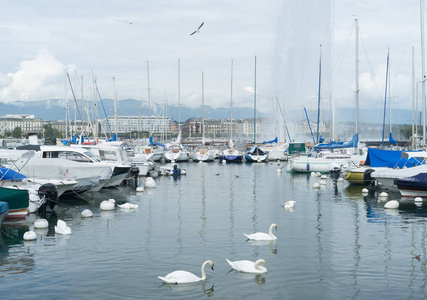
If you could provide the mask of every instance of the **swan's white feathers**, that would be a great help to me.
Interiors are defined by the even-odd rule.
[[[277,225],[273,223],[274,224],[271,224],[269,229],[269,233],[258,232],[251,234],[248,235],[248,234],[243,233],[248,239],[253,240],[276,240],[277,238],[272,232],[272,230],[273,228],[277,230]]]
[[[226,260],[228,263],[234,270],[242,272],[251,273],[255,273],[259,274],[266,273],[267,269],[263,266],[265,262],[263,259],[260,259],[255,262],[254,262],[247,260],[235,261],[233,262],[227,259]]]

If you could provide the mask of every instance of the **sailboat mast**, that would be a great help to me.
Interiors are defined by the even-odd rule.
[[[114,101],[114,105],[115,121],[115,131],[116,137],[118,133],[118,129],[117,110],[117,95],[115,83],[115,77],[113,77],[113,85]]]
[[[179,132],[181,132],[181,128],[180,115],[180,59],[178,59],[178,124]]]
[[[95,120],[95,126],[96,124],[95,131],[95,141],[99,140],[98,139],[99,132],[99,128],[98,119],[99,121],[98,114],[97,103],[96,90],[94,80],[95,75],[94,77],[93,67],[92,69],[92,85],[94,101]]]
[[[255,71],[254,88],[254,135],[253,144],[257,143],[256,142],[256,55],[255,57]]]
[[[388,70],[389,75],[388,84],[388,92],[389,104],[388,102],[389,108],[389,129],[390,135],[392,132],[392,125],[391,108],[391,80],[390,78],[391,74],[390,69],[390,65],[389,68],[389,72]]]
[[[320,114],[320,103],[321,85],[321,63],[322,49],[322,45],[320,45],[320,50],[319,67],[319,80],[318,97],[318,108],[317,125],[317,136],[316,143],[319,143],[319,132]]]
[[[204,146],[205,142],[205,126],[204,109],[204,75],[202,70],[202,143]]]
[[[387,95],[387,91],[388,77],[389,71],[388,73],[389,63],[389,51],[388,49],[387,60],[386,77],[385,95],[384,108],[383,126],[382,139],[382,148],[384,148],[384,140],[385,122],[386,113]]]
[[[232,140],[233,129],[232,118],[232,109],[233,91],[233,59],[231,59],[231,84],[230,105],[230,140]]]
[[[147,83],[148,101],[148,114],[149,114],[148,129],[150,133],[152,131],[151,124],[151,98],[150,85],[149,68],[149,63],[147,59]]]
[[[420,12],[421,34],[421,49],[422,71],[422,96],[423,118],[423,139],[422,144],[423,148],[425,148],[426,136],[426,111],[425,90],[425,62],[424,35],[424,16],[423,18],[424,10],[424,1],[420,0]]]
[[[414,132],[414,128],[415,116],[414,117],[415,111],[415,97],[414,99],[415,93],[415,70],[414,61],[415,57],[414,50],[414,46],[412,46],[412,126],[411,145],[411,149],[414,150],[415,148]]]
[[[356,134],[358,134],[358,129],[359,109],[359,32],[358,19],[355,19],[355,36],[356,40],[355,45],[355,50],[356,56],[355,60],[356,78],[355,77],[356,83],[356,87],[355,85],[356,91],[355,95],[356,111],[356,117],[355,124]]]

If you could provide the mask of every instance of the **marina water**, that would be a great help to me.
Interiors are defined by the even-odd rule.
[[[412,200],[402,204],[398,210],[384,210],[384,203],[375,192],[363,197],[362,186],[351,186],[346,182],[333,183],[331,179],[317,190],[311,187],[321,179],[310,175],[286,173],[286,163],[239,164],[203,163],[180,163],[187,172],[186,176],[156,178],[157,187],[138,194],[130,185],[66,198],[55,213],[49,216],[49,230],[38,235],[37,241],[27,242],[21,238],[38,216],[30,215],[26,221],[14,223],[5,222],[1,228],[0,249],[0,299],[202,299],[208,297],[220,299],[412,299],[426,298],[427,282],[427,247],[426,206],[416,206]],[[187,270],[199,276],[202,263],[210,258],[214,263],[214,271],[206,267],[207,279],[203,282],[173,285],[165,284],[158,278],[176,270]],[[241,273],[231,270],[226,260],[256,260],[263,257],[268,272],[261,275]],[[243,233],[267,232],[272,222],[277,224],[276,241],[264,243],[247,241]],[[127,202],[138,204],[140,208],[133,210],[99,211],[100,202],[111,198],[119,204]],[[58,219],[63,219],[72,230],[71,236],[55,235],[54,227]],[[288,200],[297,201],[293,211],[284,210],[282,206]],[[93,218],[81,219],[81,211],[88,208],[94,212]],[[390,195],[394,199],[400,200],[399,195]],[[283,173],[275,172],[283,166]]]

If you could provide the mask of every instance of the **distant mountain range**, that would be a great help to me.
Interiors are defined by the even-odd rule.
[[[12,103],[4,103],[0,102],[0,117],[9,114],[30,114],[47,121],[65,120],[66,110],[66,106],[64,100],[54,99],[49,100],[31,101],[26,102],[20,101],[16,101]],[[119,116],[137,116],[142,110],[142,115],[149,115],[149,109],[147,105],[141,106],[140,100],[129,99],[118,101],[117,108]],[[379,109],[359,110],[359,122],[366,122],[380,124],[383,118],[383,110]],[[156,104],[150,110],[152,115],[169,116],[173,121],[178,121],[179,115],[178,105],[173,106],[169,105],[163,110],[163,106]],[[230,117],[230,109],[226,107],[215,108],[205,105],[204,110],[205,119],[225,119]],[[355,114],[354,109],[346,108],[341,108],[336,110],[335,115],[335,122],[354,122],[355,118]],[[412,112],[407,110],[398,110],[392,113],[392,122],[395,124],[411,124],[412,120]],[[181,106],[180,113],[180,120],[182,122],[190,118],[202,118],[202,107],[192,108]],[[233,107],[233,118],[238,119],[253,118],[254,112],[252,108],[238,107]],[[288,121],[296,121],[305,119],[305,115],[302,109],[300,110],[286,110],[286,116]],[[114,101],[110,99],[104,99],[102,103],[108,116],[114,116]],[[76,117],[80,119],[78,110],[76,114],[74,101],[69,101],[69,115],[72,120]],[[316,121],[317,117],[317,111],[313,110],[308,112],[311,123]],[[82,102],[78,101],[79,110],[85,120],[87,115]],[[102,106],[98,100],[98,114],[99,118],[105,118]],[[256,117],[273,117],[273,114],[269,114],[263,113],[257,110]],[[329,111],[321,111],[321,121],[329,118]],[[93,115],[93,108],[90,114]],[[388,116],[386,122],[388,125]]]
[[[53,99],[49,100],[31,101],[26,102],[18,101],[11,103],[0,103],[0,117],[9,114],[30,114],[47,121],[62,120],[66,120],[66,105],[64,100]],[[144,104],[141,108],[141,101],[131,99],[117,101],[117,110],[119,116],[135,116],[140,115],[140,110],[143,115],[153,115],[167,116],[177,122],[179,118],[179,113],[178,106],[174,106],[168,105],[165,109],[161,106],[156,104],[150,108]],[[230,117],[230,108],[215,108],[205,105],[204,110],[205,119],[225,119]],[[181,106],[180,113],[180,120],[184,121],[190,118],[201,118],[203,113],[201,105],[199,108],[192,108]],[[104,109],[108,116],[114,116],[114,101],[110,99],[104,99],[101,105],[98,101],[98,114],[99,118],[105,118]],[[76,113],[74,101],[69,101],[69,117],[74,120],[76,114],[79,120],[79,111],[83,118],[87,120],[87,114],[85,110],[82,101],[78,101],[78,109]],[[233,107],[233,118],[238,119],[253,118],[254,112],[252,108]],[[257,117],[268,117],[268,115],[257,111]],[[93,108],[90,114],[93,115]]]

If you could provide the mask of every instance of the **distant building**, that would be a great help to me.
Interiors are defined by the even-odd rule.
[[[10,115],[0,116],[0,134],[4,134],[7,131],[12,132],[16,127],[20,127],[23,135],[31,133],[43,133],[44,124],[43,120],[39,118],[35,118],[35,115],[23,114],[8,114]]]
[[[117,121],[114,115],[108,118],[108,124],[107,119],[103,119],[99,120],[101,132],[110,133],[110,127],[113,134],[117,132],[120,135],[127,133],[134,132],[146,132],[158,137],[170,134],[171,128],[171,119],[167,117],[149,116],[117,116]]]

